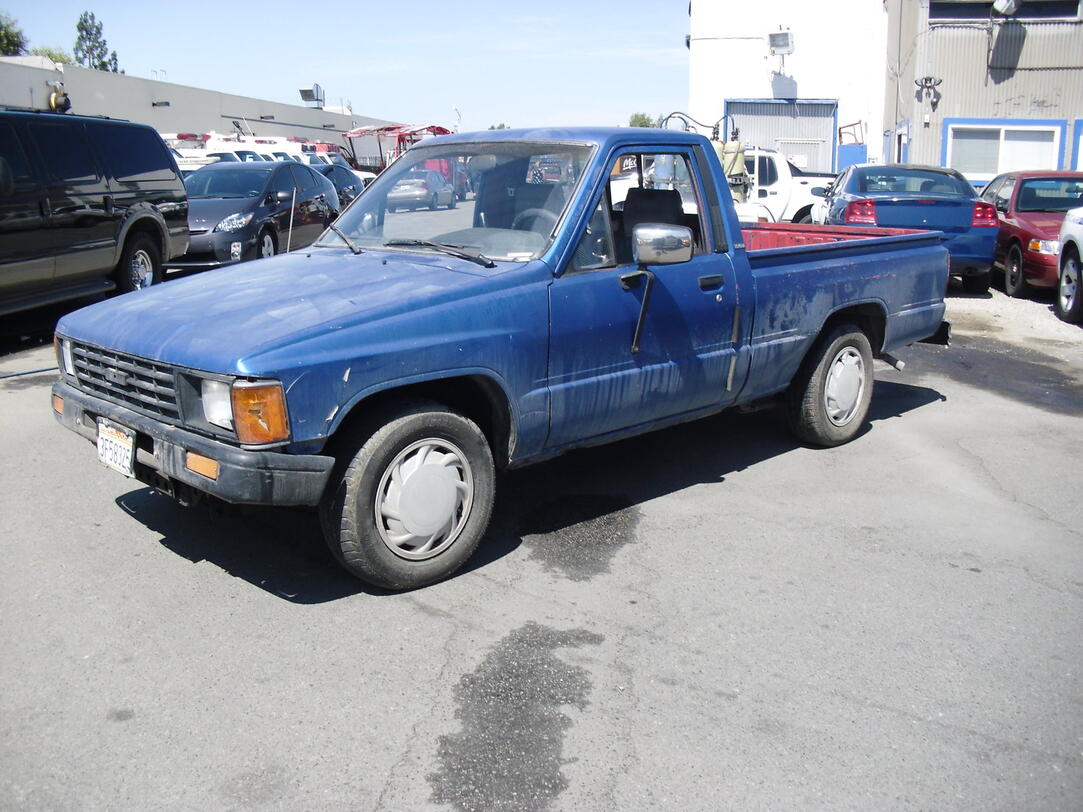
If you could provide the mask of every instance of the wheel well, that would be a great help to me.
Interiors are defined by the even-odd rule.
[[[1078,259],[1080,256],[1080,251],[1078,246],[1074,241],[1069,240],[1065,244],[1062,254],[1066,257],[1070,255],[1075,255]]]
[[[798,210],[791,219],[791,223],[799,223],[806,216],[810,216],[813,206],[811,204]]]
[[[165,259],[165,249],[163,236],[159,227],[151,220],[144,218],[131,226],[125,235],[124,241],[121,247],[121,255],[131,239],[139,235],[146,235],[154,240],[159,250],[160,256]]]
[[[875,304],[867,303],[845,308],[834,313],[829,317],[821,329],[820,335],[823,335],[840,323],[853,323],[864,332],[869,340],[874,356],[879,354],[883,347],[886,329],[886,317],[882,308]]]
[[[514,437],[509,403],[502,389],[490,379],[480,375],[473,375],[441,379],[414,384],[376,393],[355,404],[330,438],[328,447],[333,449],[338,442],[351,438],[359,431],[373,430],[365,424],[379,417],[404,402],[424,400],[438,402],[473,420],[485,434],[497,466],[502,467],[507,464]]]

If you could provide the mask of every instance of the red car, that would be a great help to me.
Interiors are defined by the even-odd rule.
[[[1000,228],[994,261],[1004,272],[1005,291],[1009,296],[1020,297],[1026,294],[1028,286],[1052,288],[1058,284],[1058,265],[1059,233],[1066,211],[1083,205],[1083,172],[1027,171],[1006,173],[997,177],[984,188],[981,197],[997,209]]]

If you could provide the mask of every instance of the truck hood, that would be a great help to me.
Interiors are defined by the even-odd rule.
[[[466,291],[484,284],[486,279],[501,272],[500,265],[490,270],[452,257],[370,251],[356,256],[344,249],[322,248],[241,264],[158,285],[95,304],[65,316],[57,326],[57,333],[80,341],[140,357],[206,371],[247,374],[253,371],[245,362],[261,352],[326,331],[397,314],[466,295]]]

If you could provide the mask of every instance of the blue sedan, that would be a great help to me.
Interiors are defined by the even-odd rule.
[[[980,199],[975,189],[962,175],[953,169],[927,166],[862,164],[848,167],[828,189],[816,188],[812,192],[824,197],[823,221],[828,224],[936,230],[944,232],[949,253],[951,274],[961,277],[964,290],[971,293],[987,293],[999,227],[996,210],[992,205]]]

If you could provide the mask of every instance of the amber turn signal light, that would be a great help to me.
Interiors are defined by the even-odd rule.
[[[53,408],[56,413],[60,415],[64,415],[64,404],[63,399],[59,396],[54,394],[52,397],[52,402]]]
[[[186,451],[185,467],[189,470],[213,480],[217,480],[219,473],[219,463],[212,459],[191,451]]]
[[[283,390],[281,383],[268,383],[236,381],[232,388],[232,407],[237,437],[241,443],[255,445],[286,441],[289,437],[289,427]]]

